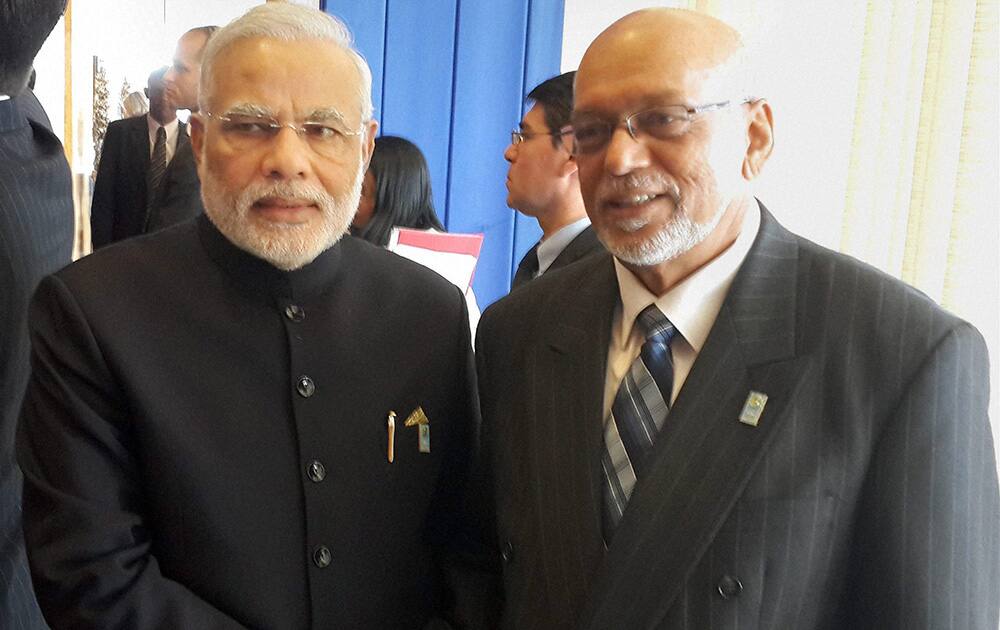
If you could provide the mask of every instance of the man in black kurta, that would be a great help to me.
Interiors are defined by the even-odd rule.
[[[306,122],[329,127],[305,137],[289,127],[221,125],[210,115],[193,119],[192,142],[200,162],[207,216],[108,247],[43,280],[31,312],[34,371],[22,418],[19,445],[25,476],[26,535],[33,578],[43,611],[54,628],[420,628],[445,615],[450,598],[441,578],[445,549],[462,531],[459,507],[472,454],[477,415],[465,301],[457,288],[430,270],[343,234],[350,220],[376,126],[357,89],[329,90],[330,85],[365,84],[346,45],[317,38],[290,41],[242,35],[206,52],[206,65],[219,64],[208,111],[233,120],[251,104],[278,124],[304,125],[299,117],[335,108],[343,119]],[[269,4],[253,10],[271,24],[322,20],[317,29],[340,29],[329,17],[295,5]],[[290,261],[267,245],[292,243],[290,233],[319,250]],[[334,244],[312,238],[318,222],[334,225]],[[229,189],[259,191],[246,204],[226,198]],[[311,63],[327,80],[298,76]]]

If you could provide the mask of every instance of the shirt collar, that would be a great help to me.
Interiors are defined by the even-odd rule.
[[[8,99],[12,98],[8,95],[4,94],[0,94],[0,101],[10,100]]]
[[[157,130],[161,125],[165,129],[168,139],[176,135],[176,131],[178,127],[179,122],[177,118],[169,123],[162,125],[151,116],[147,114],[147,125],[151,137],[154,138]]]
[[[622,304],[621,331],[622,339],[629,339],[637,316],[647,306],[655,303],[696,352],[700,351],[714,323],[731,283],[754,242],[760,226],[760,212],[755,200],[745,212],[739,235],[732,245],[719,255],[659,297],[650,292],[638,278],[615,258],[614,263],[619,285]]]
[[[538,259],[538,275],[544,273],[566,247],[582,232],[590,225],[589,217],[584,217],[559,229],[556,233],[540,242],[536,251]]]

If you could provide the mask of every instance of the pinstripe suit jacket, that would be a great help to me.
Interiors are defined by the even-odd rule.
[[[23,100],[34,96],[27,93],[15,99],[0,102],[0,627],[9,630],[45,627],[35,601],[27,566],[21,529],[21,474],[15,463],[14,436],[20,404],[29,373],[29,347],[27,327],[27,308],[29,300],[40,278],[70,262],[73,233],[73,214],[70,171],[59,140],[40,122],[29,122],[21,107]]]
[[[662,629],[879,628],[997,628],[1000,575],[998,492],[994,451],[987,417],[988,375],[986,348],[977,331],[910,287],[855,260],[824,249],[786,231],[763,209],[760,233],[734,283],[656,443],[649,474],[636,488],[609,550],[603,547],[600,522],[603,383],[612,315],[620,297],[610,256],[599,256],[542,277],[488,309],[479,325],[478,352],[485,449],[491,463],[506,595],[503,624],[508,628]],[[756,428],[736,420],[751,389],[770,396]]]

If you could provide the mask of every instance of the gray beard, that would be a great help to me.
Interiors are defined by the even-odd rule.
[[[720,206],[708,222],[701,224],[694,222],[685,210],[683,204],[678,199],[674,218],[650,238],[644,242],[625,245],[619,245],[615,243],[605,243],[610,253],[623,262],[637,266],[645,267],[654,266],[674,259],[690,250],[705,240],[717,226],[725,212],[725,207]],[[631,232],[640,229],[644,224],[631,223],[617,226],[624,231]]]
[[[323,252],[333,246],[347,231],[357,209],[363,178],[363,164],[359,159],[358,170],[350,189],[339,199],[314,186],[296,182],[286,182],[254,184],[237,193],[229,190],[210,168],[201,168],[202,196],[207,216],[225,237],[239,248],[270,263],[280,269],[287,271],[298,269],[310,263]],[[321,213],[321,222],[316,225],[269,224],[251,219],[250,209],[257,200],[269,196],[306,199],[316,204]]]

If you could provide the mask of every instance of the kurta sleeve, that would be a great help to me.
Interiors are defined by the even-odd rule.
[[[42,282],[31,306],[32,374],[23,407],[18,436],[18,457],[24,473],[24,529],[34,586],[46,620],[53,628],[138,629],[165,628],[242,628],[240,624],[160,571],[143,511],[144,498],[137,460],[134,417],[114,376],[103,359],[101,345],[66,285],[52,275]]]

